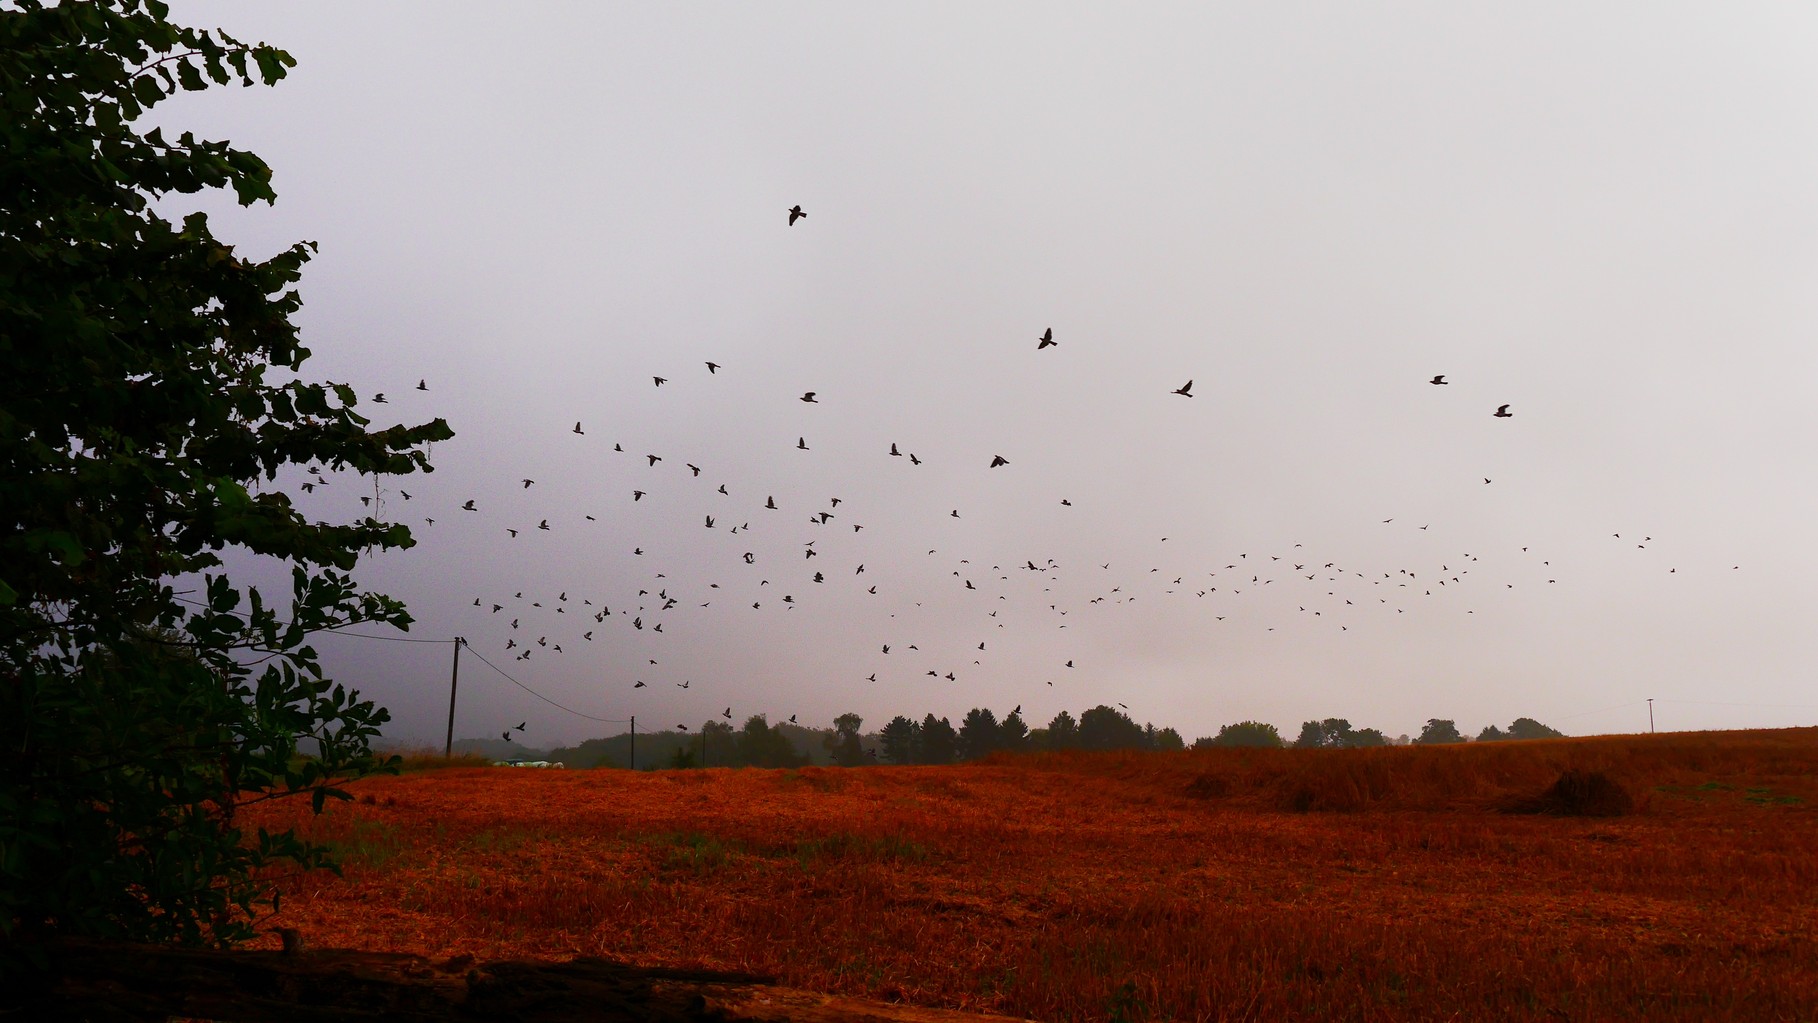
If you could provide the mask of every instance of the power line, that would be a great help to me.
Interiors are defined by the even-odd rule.
[[[512,683],[538,699],[566,712],[588,720],[604,723],[626,723],[631,719],[610,719],[593,716],[558,703],[532,689],[492,663],[472,648],[471,644],[465,644],[470,653]]]
[[[1636,706],[1645,701],[1635,700],[1612,706],[1581,712],[1575,714],[1559,716],[1554,720],[1570,720],[1574,718]]]
[[[1781,704],[1720,701],[1663,699],[1657,701],[1664,704],[1681,704],[1779,709],[1809,709],[1818,708],[1818,704]]]
[[[488,660],[458,638],[440,639],[377,636],[368,634],[345,632],[330,628],[310,630],[316,633],[357,638],[407,643],[432,644],[456,643],[466,646],[470,653],[509,681],[538,699],[568,713],[593,721],[603,723],[628,723],[633,719],[611,719],[593,716],[558,703],[524,684]],[[213,610],[207,604],[181,597],[172,596],[174,600],[193,606]],[[249,616],[238,611],[225,612],[241,619],[250,620]],[[285,624],[298,624],[287,620]]]

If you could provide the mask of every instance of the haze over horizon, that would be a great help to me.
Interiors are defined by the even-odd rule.
[[[312,517],[384,516],[412,525],[418,546],[371,557],[355,578],[410,605],[416,639],[456,637],[534,691],[583,714],[657,728],[762,713],[819,727],[852,710],[874,731],[893,716],[1021,706],[1031,726],[1105,702],[1191,739],[1248,718],[1293,734],[1302,720],[1338,717],[1394,735],[1449,717],[1467,734],[1526,715],[1573,734],[1646,730],[1648,697],[1660,730],[1812,725],[1813,602],[1818,290],[1818,9],[1546,4],[1499,12],[1401,4],[1181,8],[535,5],[512,12],[470,3],[255,5],[176,0],[175,18],[288,49],[299,64],[276,88],[198,92],[159,107],[155,120],[258,153],[273,166],[277,205],[240,210],[225,196],[167,198],[166,210],[207,209],[220,236],[260,259],[304,238],[321,244],[302,281],[306,376],[352,384],[376,426],[445,417],[456,432],[426,477],[281,482]],[[321,637],[328,673],[392,709],[388,741],[441,745],[452,647]],[[463,654],[456,738],[499,734],[545,749],[623,730],[550,707]]]

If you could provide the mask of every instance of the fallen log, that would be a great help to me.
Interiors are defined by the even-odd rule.
[[[238,1023],[726,1023],[988,1023],[1000,1017],[826,995],[778,986],[772,978],[738,973],[636,967],[604,959],[478,962],[468,955],[440,960],[405,954],[328,949],[299,952],[192,949],[65,940],[42,950],[47,967],[32,983],[9,985],[0,995],[0,1020],[78,1020],[111,1023],[162,1023],[173,1018]]]

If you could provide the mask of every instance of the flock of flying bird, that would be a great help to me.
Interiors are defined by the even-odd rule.
[[[1204,601],[1209,628],[1242,616],[1248,595],[1288,601],[1307,621],[1342,633],[1380,617],[1406,614],[1418,599],[1468,603],[1468,595],[1496,585],[1470,576],[1480,557],[1460,549],[1413,568],[1360,565],[1295,544],[1281,551],[1242,551],[1190,571],[1162,569],[1163,536],[1151,549],[1156,563],[1059,565],[1054,559],[972,560],[933,546],[908,565],[909,536],[863,541],[860,510],[835,495],[804,508],[774,495],[735,493],[698,463],[663,454],[629,452],[614,442],[608,454],[625,456],[622,504],[612,515],[623,525],[652,494],[692,503],[705,539],[675,550],[673,512],[660,512],[662,532],[632,545],[629,556],[651,562],[646,570],[621,584],[579,594],[557,586],[471,596],[470,648],[524,662],[577,656],[604,643],[602,672],[633,692],[664,684],[683,691],[697,685],[692,677],[674,677],[666,664],[676,645],[712,645],[717,614],[785,615],[810,603],[833,609],[858,601],[882,601],[881,633],[871,641],[870,669],[853,673],[866,682],[962,683],[992,675],[994,651],[1008,647],[1013,657],[1028,658],[1025,629],[1059,629],[1134,602],[1170,599]],[[490,525],[503,542],[601,520],[556,509]],[[1521,547],[1532,563],[1521,583],[1556,584],[1550,561]],[[1077,659],[1062,650],[1046,668],[1048,686],[1074,673]],[[978,627],[968,639],[954,637],[950,613],[957,605]],[[893,441],[878,455],[920,467],[924,460]],[[488,501],[476,496],[453,506],[456,514],[489,515]],[[861,560],[881,542],[892,545],[888,565]],[[1050,327],[1036,337],[1035,352],[1060,346]],[[539,481],[525,475],[510,490],[532,497]],[[981,468],[1004,469],[1011,461],[996,453]],[[1281,622],[1271,613],[1255,623],[1272,633]],[[570,435],[592,438],[583,420],[574,422]],[[808,215],[797,205],[789,210],[789,227]],[[820,405],[819,391],[804,391],[799,402]],[[1195,398],[1191,379],[1171,394]],[[811,451],[806,431],[796,437],[795,450]],[[1490,413],[1501,420],[1513,417],[1508,403]],[[305,491],[328,482],[315,469]],[[723,365],[708,360],[705,373],[717,377]],[[362,503],[385,503],[382,490]],[[732,721],[732,705],[714,713]],[[562,543],[598,544],[597,536]],[[1058,506],[1072,508],[1072,499],[1058,495]],[[944,577],[945,592],[927,592]],[[1449,385],[1443,373],[1429,384]]]

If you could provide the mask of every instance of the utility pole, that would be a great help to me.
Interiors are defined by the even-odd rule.
[[[1649,711],[1650,729],[1650,735],[1655,732],[1653,709],[1654,698],[1647,698],[1647,702]]]
[[[451,687],[449,715],[445,745],[445,759],[452,758],[452,738],[458,682],[459,655],[461,647],[465,642],[464,638],[457,636],[454,641],[455,646],[453,658],[453,668],[451,674]]]
[[[630,742],[629,769],[635,772],[635,741],[636,727],[635,714],[630,718]]]

